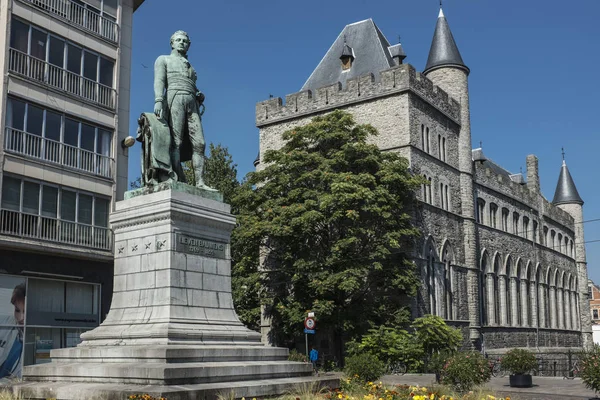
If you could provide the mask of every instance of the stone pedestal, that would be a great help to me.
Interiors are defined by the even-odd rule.
[[[312,380],[310,364],[287,362],[287,349],[261,346],[261,335],[248,329],[239,321],[234,309],[231,294],[230,235],[236,220],[229,212],[229,206],[221,202],[214,192],[203,193],[197,189],[175,184],[144,194],[142,189],[128,195],[128,199],[117,203],[110,220],[115,240],[114,290],[111,308],[105,321],[97,328],[82,335],[83,342],[76,348],[51,350],[52,363],[25,367],[23,375],[24,382],[13,387],[26,398],[75,399],[100,395],[107,398],[123,400],[130,393],[146,393],[166,397],[170,400],[212,398],[218,393],[235,392],[236,397],[273,395],[284,390],[295,382]]]

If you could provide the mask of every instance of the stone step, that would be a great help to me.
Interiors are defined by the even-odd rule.
[[[121,400],[132,394],[148,394],[157,398],[164,397],[170,400],[214,400],[219,395],[229,398],[246,398],[274,396],[284,393],[297,393],[307,388],[327,387],[332,388],[339,387],[339,376],[332,373],[319,376],[310,376],[249,381],[238,381],[215,383],[176,385],[178,386],[144,385],[122,384],[92,383],[50,382],[22,382],[12,385],[11,389],[23,398],[32,400],[37,399],[74,400],[88,399]]]
[[[234,362],[203,362],[181,363],[137,363],[131,362],[109,363],[52,363],[24,367],[24,381],[52,381],[122,383],[144,385],[170,385],[193,384],[253,380],[286,378],[310,375],[312,371],[312,365],[307,363],[284,361],[238,361]]]
[[[288,352],[287,348],[282,348],[259,346],[208,346],[186,346],[177,345],[173,346],[100,346],[90,347],[82,346],[73,348],[55,349],[51,351],[51,357],[53,362],[61,363],[66,362],[94,363],[113,362],[169,363],[212,362],[243,361],[282,361],[287,360]]]

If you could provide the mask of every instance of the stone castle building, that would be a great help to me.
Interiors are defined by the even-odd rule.
[[[468,78],[470,71],[461,56],[442,10],[440,10],[426,67],[422,73],[402,61],[406,56],[400,44],[391,45],[371,19],[346,26],[298,93],[287,95],[284,105],[281,98],[273,98],[256,104],[256,124],[260,131],[260,152],[256,164],[258,169],[265,151],[282,146],[281,134],[292,127],[306,124],[315,116],[339,109],[352,113],[357,123],[373,125],[380,134],[370,139],[382,150],[396,152],[408,159],[413,172],[424,176],[430,182],[416,194],[419,201],[418,211],[414,217],[423,234],[414,255],[424,283],[414,301],[413,315],[436,314],[462,329],[467,345],[494,354],[513,347],[532,347],[541,352],[564,352],[568,348],[578,348],[591,344],[590,312],[587,297],[587,272],[583,225],[582,202],[567,167],[563,161],[553,201],[548,201],[541,192],[537,157],[528,155],[526,176],[520,173],[513,174],[486,158],[481,148],[472,150]],[[267,321],[263,321],[263,337],[268,328]]]

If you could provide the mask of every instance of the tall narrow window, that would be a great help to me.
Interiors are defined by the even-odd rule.
[[[484,217],[485,207],[485,202],[483,199],[479,198],[477,200],[477,217],[478,223],[483,224],[485,223]]]
[[[493,228],[497,228],[497,214],[498,206],[494,203],[490,203],[489,208],[489,212],[490,216],[489,221],[489,225]]]
[[[426,152],[429,153],[430,153],[430,142],[429,127],[427,127],[425,128],[426,144]]]
[[[446,162],[446,138],[444,137],[442,137],[442,153],[441,151],[442,157],[442,161]]]
[[[433,204],[432,189],[432,179],[430,176],[428,179],[429,183],[428,187],[427,185],[428,196],[429,204]]]
[[[517,212],[513,212],[513,234],[518,235],[519,233],[519,222],[520,216]]]
[[[425,132],[425,127],[422,123],[421,126],[421,142],[423,151],[426,151]]]
[[[547,226],[543,226],[543,238],[544,242],[543,244],[548,247],[549,247],[549,230]]]
[[[502,208],[502,224],[501,229],[506,232],[510,231],[509,230],[509,225],[508,221],[509,217],[509,210],[506,208]]]
[[[449,207],[449,186],[447,185],[446,184],[444,189],[445,193],[445,199],[446,203],[445,208],[446,210],[450,210]]]
[[[529,239],[530,235],[529,228],[529,218],[525,216],[524,215],[522,220],[523,222],[523,235],[522,235],[525,239]]]

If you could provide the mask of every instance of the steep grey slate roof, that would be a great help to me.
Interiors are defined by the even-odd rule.
[[[339,81],[344,88],[347,80],[370,73],[375,74],[375,79],[379,79],[379,72],[390,68],[395,65],[388,49],[390,45],[379,29],[371,19],[362,21],[347,25],[339,35],[321,61],[300,90],[314,90],[318,88],[334,84]],[[342,72],[340,57],[344,50],[344,42],[352,49],[355,59],[350,69]]]
[[[497,175],[501,175],[512,180],[511,176],[515,175],[500,166],[485,156],[481,147],[476,149],[472,149],[472,160],[481,164],[484,168],[488,168]]]
[[[470,71],[463,61],[447,21],[441,9],[440,10],[427,62],[424,72],[425,73],[444,66],[454,66],[462,68],[469,73]]]
[[[561,204],[574,203],[582,205],[584,203],[579,194],[566,164],[563,159],[563,162],[557,185],[552,203],[556,205]]]
[[[388,47],[388,50],[392,58],[394,57],[398,57],[402,59],[403,59],[407,56],[406,55],[401,44],[399,42],[398,44]]]

